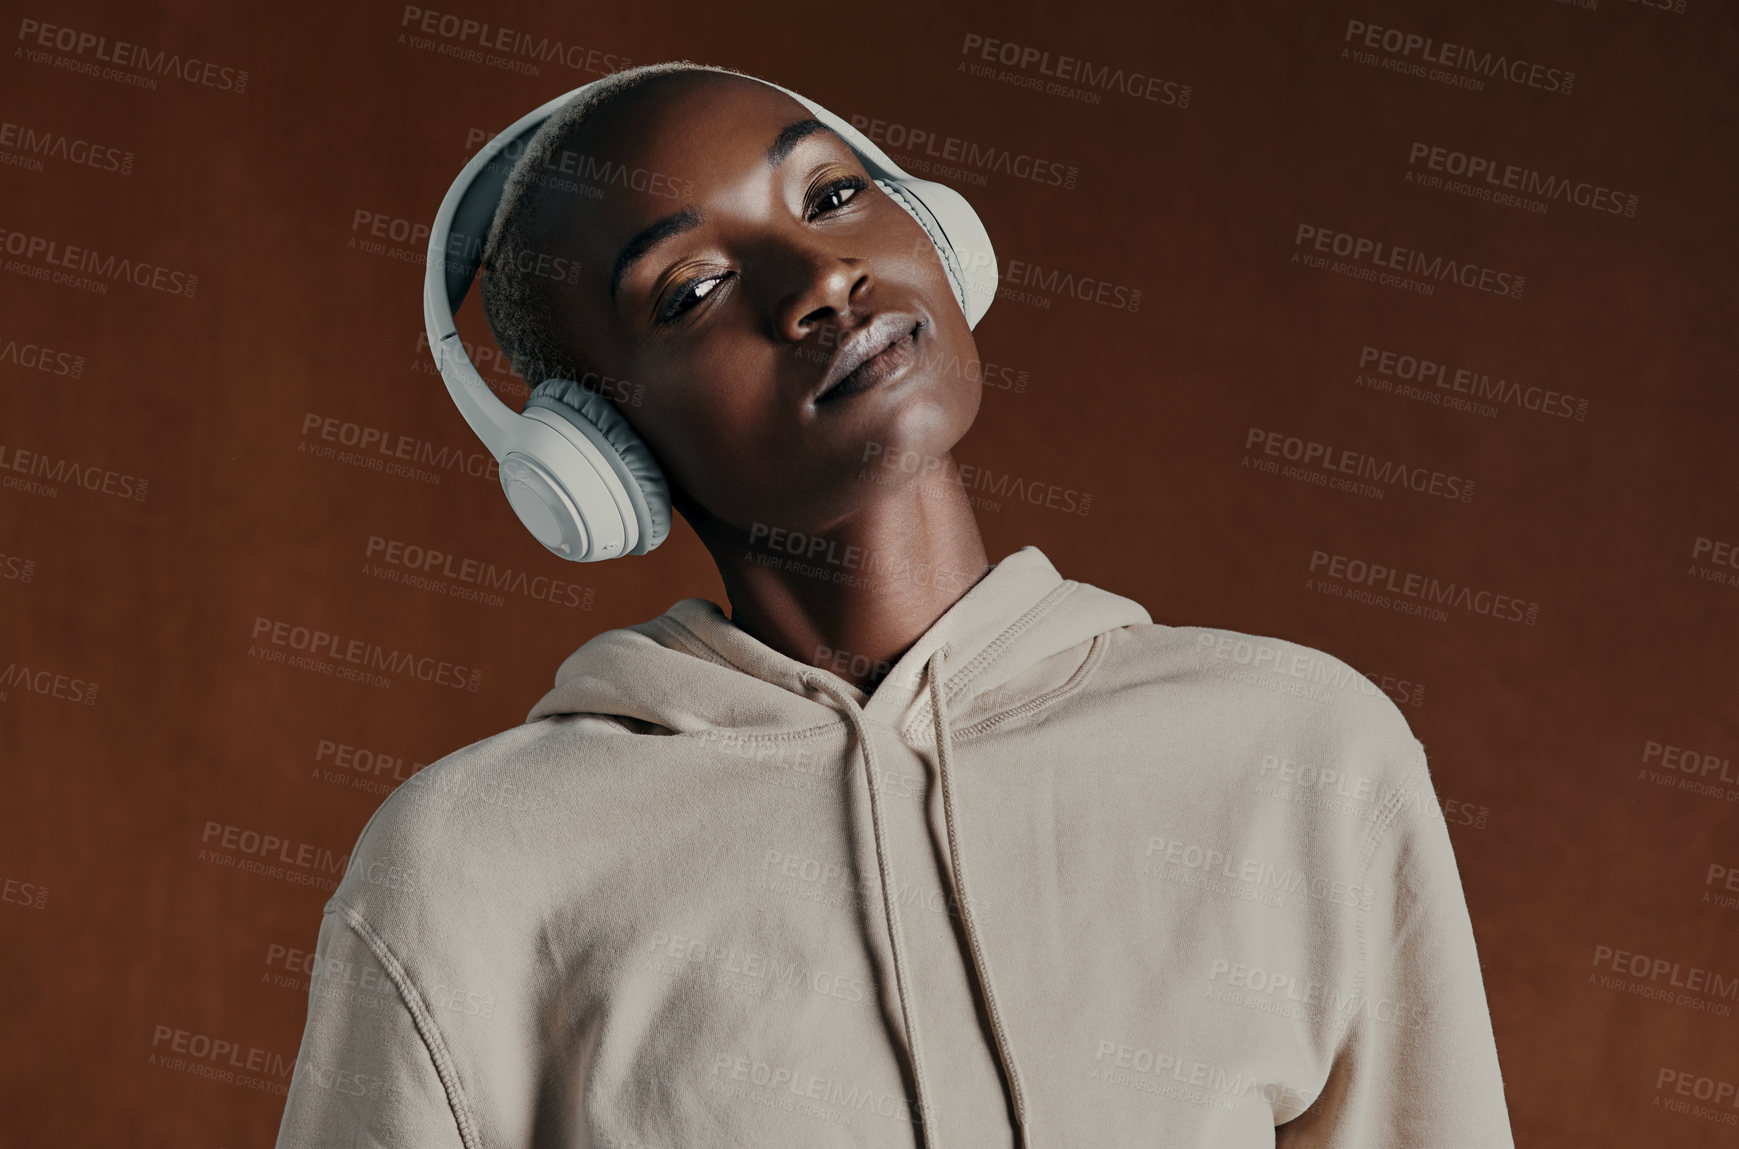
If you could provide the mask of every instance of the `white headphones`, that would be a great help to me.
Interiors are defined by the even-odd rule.
[[[472,157],[447,191],[431,228],[424,289],[424,310],[429,346],[448,391],[468,424],[498,461],[501,484],[519,519],[549,551],[572,561],[593,561],[649,552],[667,538],[672,520],[667,482],[647,447],[607,397],[570,379],[548,379],[535,386],[523,412],[515,413],[494,395],[467,356],[456,330],[455,312],[470,287],[513,163],[493,161],[516,143],[522,149],[551,115],[592,86],[588,84],[547,102],[508,127]],[[877,184],[912,215],[931,238],[970,327],[975,326],[996,296],[997,266],[988,233],[967,200],[948,186],[909,176],[857,128],[811,100],[770,82],[846,140]]]

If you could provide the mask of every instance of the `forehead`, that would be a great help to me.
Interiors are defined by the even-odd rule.
[[[696,71],[669,73],[640,84],[600,107],[575,133],[573,139],[581,148],[592,147],[607,155],[635,159],[669,168],[704,166],[705,162],[753,146],[753,139],[809,115],[807,110],[785,93],[751,78],[724,73]]]
[[[782,91],[749,78],[722,73],[680,72],[655,78],[610,100],[572,132],[551,158],[551,164],[568,172],[552,171],[543,191],[542,214],[551,240],[577,245],[593,258],[613,260],[621,244],[653,220],[695,206],[746,179],[769,178],[768,149],[788,125],[810,118],[811,112]],[[818,138],[834,140],[830,133],[817,133]]]

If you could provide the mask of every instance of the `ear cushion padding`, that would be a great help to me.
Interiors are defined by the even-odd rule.
[[[644,442],[605,395],[581,386],[576,380],[549,378],[534,388],[525,406],[547,408],[564,417],[590,438],[616,471],[634,507],[639,524],[641,541],[631,553],[644,553],[658,546],[668,536],[671,523],[671,505],[667,480]]]

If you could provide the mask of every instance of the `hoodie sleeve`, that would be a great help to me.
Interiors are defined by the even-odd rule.
[[[276,1143],[279,1149],[351,1149],[469,1149],[478,1142],[461,1131],[469,1125],[468,1112],[439,1033],[421,997],[392,952],[357,911],[334,899],[327,907],[318,938],[307,1020]]]
[[[1449,836],[1419,744],[1414,741],[1415,757],[1406,782],[1392,792],[1381,810],[1365,873],[1376,900],[1362,940],[1364,975],[1346,1009],[1347,1019],[1323,1092],[1304,1113],[1276,1129],[1276,1149],[1514,1149],[1494,1037],[1474,937]]]

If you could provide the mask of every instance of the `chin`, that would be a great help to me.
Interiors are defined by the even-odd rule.
[[[856,438],[851,464],[854,480],[867,471],[880,488],[900,487],[939,472],[944,459],[967,434],[976,416],[982,395],[982,385],[977,381],[957,376],[918,381],[904,401],[886,410],[874,426],[864,428]]]

